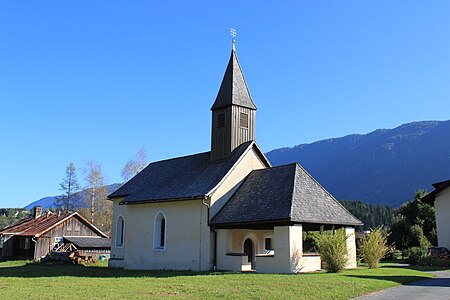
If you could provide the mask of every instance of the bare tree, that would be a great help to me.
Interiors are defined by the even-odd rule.
[[[129,159],[122,170],[121,175],[124,181],[127,181],[133,177],[146,167],[147,163],[147,154],[144,148],[142,147],[141,147],[136,154],[134,159]]]
[[[106,210],[109,206],[107,200],[108,189],[105,183],[105,179],[103,173],[101,165],[93,161],[88,161],[87,166],[85,170],[85,179],[87,183],[87,187],[85,191],[85,201],[88,205],[90,218],[92,223],[94,223],[94,216],[97,212]]]
[[[55,203],[58,207],[63,208],[69,211],[75,210],[79,205],[79,199],[75,194],[80,188],[77,179],[76,168],[73,162],[70,162],[66,169],[66,176],[60,184],[60,190],[64,191],[61,196],[56,199]]]

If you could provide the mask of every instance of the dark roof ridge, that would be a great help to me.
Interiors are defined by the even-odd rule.
[[[447,181],[443,181],[432,184],[432,185],[435,189],[431,192],[419,199],[423,202],[426,203],[427,203],[433,206],[436,199],[437,194],[438,194],[443,191],[450,187],[450,180],[445,180]]]
[[[233,53],[235,57],[238,65],[239,66],[239,70],[241,70],[242,75],[245,86],[248,92],[249,97],[256,111],[257,107],[253,100],[249,89],[244,75],[243,74],[241,66],[235,50],[233,48],[232,51],[232,55]],[[244,107],[244,106],[239,105],[239,106]]]
[[[448,180],[446,180],[438,182],[432,184],[433,187],[438,188],[443,185],[446,184],[450,183],[450,179]]]
[[[202,155],[209,153],[210,153],[210,151],[207,151],[203,152],[191,154],[175,157],[159,160],[151,162],[147,165],[158,163],[161,162],[165,162],[179,159],[183,159],[189,157],[195,156]]]
[[[296,177],[297,165],[298,165],[296,162],[285,165],[288,167],[293,167],[292,178],[292,188],[290,192],[291,194],[291,198],[290,196],[291,202],[289,214],[289,218],[292,219],[293,215],[294,206],[292,202],[294,201],[294,197],[297,186],[296,183],[297,175]]]
[[[296,162],[295,164],[304,171],[306,175],[310,178],[327,193],[336,203],[348,213],[362,224],[362,221],[360,220],[345,208],[334,196],[317,181],[309,172],[307,172],[305,168],[298,163]]]

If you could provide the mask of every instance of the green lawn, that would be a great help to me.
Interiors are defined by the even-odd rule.
[[[282,275],[227,273],[203,273],[156,271],[128,271],[117,269],[109,269],[103,266],[95,266],[89,267],[65,265],[52,265],[30,264],[24,261],[0,262],[0,290],[2,299],[133,299],[164,298],[169,297],[185,299],[211,298],[242,299],[347,299],[370,292],[406,283],[431,277],[431,275],[417,270],[396,267],[387,265],[377,270],[360,269],[344,271],[338,274],[321,273],[309,274]]]

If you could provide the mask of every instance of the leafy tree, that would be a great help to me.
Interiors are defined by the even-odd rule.
[[[64,191],[61,196],[56,199],[55,203],[58,207],[63,208],[69,211],[72,211],[79,207],[79,200],[75,194],[80,188],[77,179],[77,175],[75,166],[73,162],[70,162],[66,169],[66,176],[60,184],[60,190]]]
[[[103,173],[101,165],[93,161],[89,161],[87,164],[87,167],[85,171],[85,179],[87,183],[87,187],[85,191],[84,190],[86,204],[88,204],[90,217],[91,222],[94,223],[94,215],[99,211],[104,211],[107,204],[107,194],[108,192]]]
[[[133,177],[146,167],[147,163],[147,154],[144,148],[142,147],[141,147],[136,154],[134,159],[129,159],[122,170],[121,175],[124,181],[127,181]]]
[[[346,240],[345,229],[342,228],[337,230],[325,231],[321,230],[320,234],[315,236],[315,242],[322,259],[325,262],[327,271],[334,273],[339,272],[343,270],[348,261],[347,256],[347,249]]]
[[[8,218],[7,219],[6,215],[2,214],[1,216],[0,214],[0,229],[2,229],[8,226],[9,225]]]
[[[363,235],[361,239],[359,245],[360,243],[359,249],[361,256],[367,264],[370,269],[378,268],[380,260],[385,257],[388,250],[387,239],[382,230],[381,226],[377,227],[372,232],[367,235]]]
[[[435,212],[434,207],[424,203],[420,200],[425,194],[424,190],[420,190],[416,192],[413,200],[404,204],[396,211],[396,215],[390,227],[391,234],[388,239],[390,244],[394,244],[397,249],[404,250],[413,247],[425,248],[432,244],[437,244],[436,235]]]
[[[14,223],[22,218],[26,216],[30,213],[29,211],[24,209],[25,208],[0,208],[0,229],[4,228]]]

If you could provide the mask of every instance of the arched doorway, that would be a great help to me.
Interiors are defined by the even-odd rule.
[[[255,259],[254,246],[253,241],[249,238],[247,238],[244,242],[244,247],[243,245],[244,251],[244,252],[248,257],[248,262],[252,263],[251,264],[251,268],[254,269],[255,267]]]

